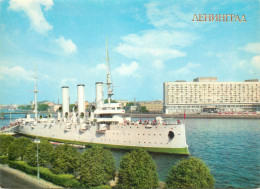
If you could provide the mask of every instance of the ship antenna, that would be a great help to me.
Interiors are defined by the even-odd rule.
[[[106,41],[106,54],[107,70],[107,88],[108,98],[108,102],[110,105],[111,97],[113,94],[113,89],[111,75],[109,60],[108,49],[107,38]]]
[[[35,115],[35,119],[37,122],[37,93],[40,91],[37,91],[36,82],[37,77],[36,76],[36,63],[35,65],[35,85],[34,89],[33,93],[34,91],[35,101],[35,111],[34,109]]]

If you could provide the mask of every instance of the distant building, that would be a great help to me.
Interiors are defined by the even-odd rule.
[[[137,103],[141,106],[145,106],[148,111],[151,112],[162,113],[163,111],[163,101],[161,100],[157,100],[155,101],[140,101]]]
[[[117,102],[123,104],[121,105],[126,106],[127,103],[132,102],[134,101],[122,100],[116,100]]]
[[[130,111],[136,111],[137,110],[137,106],[130,106]]]
[[[232,112],[255,111],[260,111],[260,82],[256,79],[251,80],[247,80],[244,82],[218,82],[217,77],[200,77],[193,80],[193,82],[182,82],[178,81],[174,82],[164,82],[163,88],[164,98],[164,112],[167,114],[188,112],[192,113],[203,112],[215,112],[219,111],[224,112]]]

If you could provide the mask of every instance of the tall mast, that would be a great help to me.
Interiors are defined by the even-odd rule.
[[[37,122],[37,106],[38,108],[37,103],[37,92],[38,92],[40,91],[37,91],[36,82],[37,77],[36,76],[36,63],[35,65],[35,85],[34,89],[33,93],[34,91],[35,103],[35,111],[34,109],[35,115],[35,119]]]
[[[106,54],[107,70],[107,88],[108,98],[108,102],[110,105],[111,97],[113,94],[113,88],[111,78],[110,74],[111,76],[110,67],[109,60],[108,49],[107,38],[106,41]]]

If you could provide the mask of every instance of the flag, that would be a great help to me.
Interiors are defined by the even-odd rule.
[[[185,111],[184,110],[184,120],[186,117]]]

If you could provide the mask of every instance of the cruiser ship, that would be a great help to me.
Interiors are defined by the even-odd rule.
[[[110,70],[108,54],[108,50],[106,50],[107,70],[107,79],[106,83],[100,82],[96,82],[96,100],[95,105],[91,109],[92,111],[86,113],[85,106],[85,101],[84,84],[77,85],[77,104],[70,113],[69,109],[69,86],[62,86],[62,105],[57,114],[57,119],[49,115],[47,119],[37,115],[37,98],[36,77],[36,71],[35,74],[35,87],[34,91],[35,95],[35,115],[33,119],[29,114],[24,118],[17,119],[8,126],[2,128],[1,132],[3,133],[11,130],[28,136],[49,138],[47,139],[54,141],[80,142],[86,145],[94,145],[92,144],[102,145],[103,147],[129,150],[134,149],[143,149],[152,152],[180,154],[189,155],[188,146],[186,142],[185,123],[178,121],[175,123],[171,123],[166,120],[164,120],[160,117],[156,117],[153,121],[147,120],[132,120],[131,117],[124,117],[125,111],[121,103],[113,103],[111,99],[113,92],[113,86],[110,77]],[[107,88],[107,103],[104,103],[103,89],[106,84]]]

